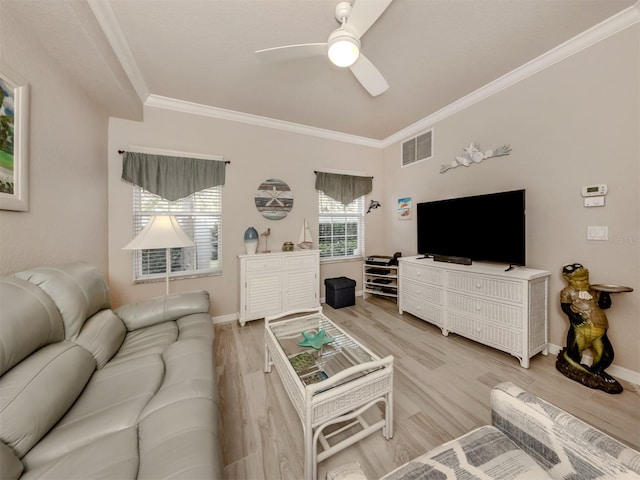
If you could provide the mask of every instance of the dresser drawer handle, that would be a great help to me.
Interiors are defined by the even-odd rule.
[[[476,288],[478,288],[478,289],[482,287],[482,283],[479,282],[475,284]]]

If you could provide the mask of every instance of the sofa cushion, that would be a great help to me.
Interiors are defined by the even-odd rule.
[[[98,369],[102,368],[116,353],[122,344],[126,334],[126,328],[120,318],[115,315],[111,310],[107,309],[99,312],[89,318],[84,324],[75,342],[87,349],[94,356]]]
[[[76,400],[84,388],[95,369],[95,360],[85,349],[68,341],[63,341],[41,348],[0,377],[0,439],[13,449],[20,459],[57,423]]]
[[[74,450],[39,467],[25,472],[20,480],[53,479],[76,479],[131,480],[136,479],[139,464],[138,449],[138,437],[137,428],[132,427],[97,439],[81,448]]]
[[[491,426],[483,426],[460,437],[437,447],[423,455],[400,467],[384,477],[385,480],[404,479],[441,480],[452,478],[465,478],[481,480],[487,479],[534,480],[539,480],[552,478],[538,464],[515,445],[512,441],[496,428]]]
[[[0,479],[7,480],[14,480],[20,477],[23,470],[23,466],[20,460],[8,446],[2,442],[0,442]]]
[[[0,375],[41,347],[64,339],[64,327],[61,316],[52,300],[41,289],[21,279],[7,277],[0,279],[0,305],[2,305],[2,318],[0,346]]]
[[[171,344],[177,340],[179,332],[176,322],[166,322],[128,332],[120,348],[117,353],[108,364],[114,365],[117,363],[130,361],[150,354],[159,355]]]
[[[16,273],[13,276],[27,281],[36,285],[52,298],[62,316],[64,322],[66,339],[76,339],[85,320],[100,310],[110,307],[109,290],[100,271],[88,263],[74,263],[55,267],[42,267]]]
[[[212,400],[216,398],[215,379],[213,368],[213,346],[209,342],[197,339],[189,339],[174,343],[165,350],[162,355],[165,367],[165,373],[161,387],[146,406],[141,414],[141,419],[161,408],[172,403],[191,398],[206,398]]]
[[[177,324],[179,328],[179,339],[183,340],[191,338],[196,338],[209,341],[213,344],[215,330],[214,330],[211,316],[208,314],[201,313],[197,314],[188,315],[177,320]]]
[[[218,421],[219,414],[213,401],[207,398],[194,398],[176,401],[154,411],[139,421],[139,431],[140,469],[137,478],[142,480],[179,479],[222,479],[222,465]]]
[[[136,425],[140,413],[159,388],[164,374],[164,365],[160,355],[148,355],[132,361],[107,366],[96,371],[77,402],[52,430],[22,459],[27,469],[33,469],[91,443],[104,436]]]

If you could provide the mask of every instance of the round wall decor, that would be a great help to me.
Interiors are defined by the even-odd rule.
[[[292,208],[293,204],[293,195],[289,187],[284,181],[277,179],[266,179],[259,187],[255,194],[255,205],[259,212],[266,218],[272,220],[278,220],[284,218]]]

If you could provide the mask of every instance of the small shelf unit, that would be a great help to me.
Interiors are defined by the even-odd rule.
[[[379,265],[363,264],[363,299],[367,299],[367,295],[377,295],[391,297],[397,299],[398,295],[398,265],[379,266]]]

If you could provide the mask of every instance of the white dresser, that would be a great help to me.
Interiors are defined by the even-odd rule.
[[[301,250],[301,251],[268,253],[249,255],[239,255],[240,273],[240,289],[239,322],[243,327],[248,321],[292,310],[315,307],[319,305],[319,250]]]
[[[507,352],[520,359],[523,368],[529,368],[529,359],[538,353],[547,354],[548,338],[548,288],[549,272],[522,267],[515,267],[507,272],[504,265],[476,262],[471,265],[450,264],[417,257],[401,257],[399,261],[399,313],[408,312],[441,328],[444,335],[453,332],[486,345]]]

